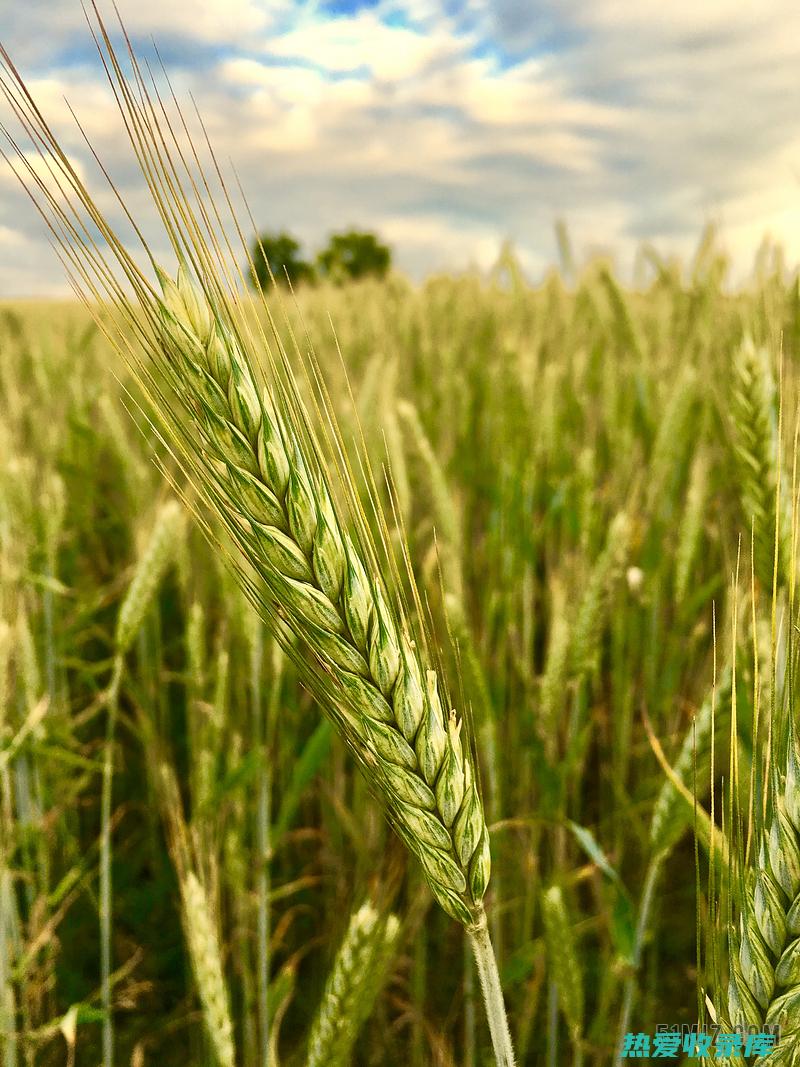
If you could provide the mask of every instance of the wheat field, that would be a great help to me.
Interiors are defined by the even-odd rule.
[[[354,465],[366,453],[376,479],[355,479],[402,527],[436,655],[470,727],[493,860],[487,910],[518,1064],[613,1063],[621,1034],[738,1010],[728,1000],[727,919],[748,945],[757,935],[730,875],[738,848],[743,883],[756,878],[779,913],[785,843],[776,846],[772,877],[752,825],[772,827],[764,785],[782,764],[766,746],[791,698],[792,664],[794,424],[800,353],[800,291],[774,248],[766,248],[745,287],[727,285],[725,257],[710,231],[682,268],[642,250],[640,282],[624,286],[605,261],[554,269],[540,285],[528,284],[508,249],[492,275],[437,276],[418,286],[399,277],[266,296],[280,335],[309,336]],[[476,1065],[492,1062],[477,976],[463,928],[435,904],[423,870],[385,823],[371,788],[276,635],[253,608],[221,547],[231,535],[194,493],[149,417],[148,399],[89,314],[76,303],[0,306],[0,929],[0,1061],[4,1066],[77,1064],[273,1065],[313,1063]],[[733,975],[763,995],[756,973],[775,971],[760,954]],[[778,971],[784,996],[796,977],[791,958]],[[791,757],[785,809],[796,819]]]

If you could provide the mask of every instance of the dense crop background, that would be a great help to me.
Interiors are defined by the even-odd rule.
[[[754,690],[752,659],[768,627],[771,568],[749,546],[769,544],[772,515],[757,514],[741,463],[751,395],[735,365],[748,344],[767,350],[764,373],[781,379],[785,412],[794,412],[800,344],[800,294],[766,245],[746,288],[725,287],[726,261],[709,234],[685,269],[642,252],[640,285],[624,288],[603,261],[553,274],[532,288],[507,251],[493,276],[434,277],[418,288],[401,278],[301,289],[295,304],[272,297],[278,322],[313,341],[348,441],[362,431],[378,480],[387,456],[397,505],[445,659],[462,678],[464,707],[471,708],[492,841],[491,915],[513,1033],[522,1064],[610,1063],[626,998],[632,995],[628,1029],[652,1031],[657,1023],[697,1021],[698,943],[715,920],[706,905],[707,848],[694,840],[692,808],[666,786],[646,725],[673,766],[703,702],[717,700],[716,779],[725,770],[730,685],[722,684],[737,641],[742,651],[737,715],[747,724]],[[193,921],[178,889],[186,841],[201,872],[219,942],[239,1064],[300,1063],[325,980],[351,914],[368,895],[403,921],[385,983],[356,1046],[356,1064],[475,1065],[488,1062],[488,1041],[463,931],[432,904],[420,874],[393,839],[353,765],[240,593],[221,553],[192,522],[177,524],[155,593],[128,653],[120,685],[111,818],[113,995],[118,1064],[214,1064],[188,947]],[[100,1063],[99,875],[106,689],[111,676],[118,611],[170,489],[154,455],[183,490],[181,475],[150,429],[127,373],[87,314],[75,305],[0,305],[0,1026],[3,1067]],[[709,760],[682,765],[687,784],[709,807]],[[543,892],[558,886],[567,924],[543,921]],[[644,937],[635,928],[649,871],[654,896]],[[784,478],[792,482],[793,419],[784,419]],[[776,452],[752,478],[769,493]],[[352,390],[353,406],[327,315],[331,314]]]

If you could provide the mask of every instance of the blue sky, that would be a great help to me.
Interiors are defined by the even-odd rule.
[[[333,231],[351,225],[375,229],[394,247],[398,264],[418,278],[436,270],[491,265],[504,238],[512,239],[530,276],[537,277],[555,257],[554,220],[566,219],[579,256],[606,251],[626,270],[640,241],[650,241],[665,254],[689,255],[705,223],[717,222],[738,274],[744,275],[765,233],[784,244],[790,264],[800,259],[800,15],[795,2],[567,0],[560,3],[472,0],[120,0],[121,13],[137,42],[156,41],[181,97],[195,96],[220,158],[234,162],[260,227],[292,230],[311,252]],[[92,171],[63,99],[71,103],[146,229],[154,219],[129,153],[78,0],[29,0],[0,15],[0,37],[76,159]],[[7,171],[0,173],[0,296],[64,291],[62,274],[38,221]]]

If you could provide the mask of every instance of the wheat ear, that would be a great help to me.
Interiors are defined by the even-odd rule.
[[[559,886],[553,885],[543,893],[541,902],[545,939],[551,976],[556,986],[558,999],[565,1022],[570,1032],[575,1051],[573,1063],[576,1067],[583,1061],[582,1044],[584,1020],[584,996],[582,968],[579,961],[572,927],[562,891]]]
[[[756,576],[764,589],[772,589],[774,569],[777,564],[778,584],[788,583],[791,575],[791,517],[786,511],[791,502],[780,462],[780,447],[776,411],[776,388],[766,349],[756,347],[751,339],[746,337],[734,355],[732,383],[730,393],[732,446],[738,469],[741,503],[748,528],[752,525],[753,537],[753,552]]]
[[[202,293],[181,269],[176,284],[162,274],[164,342],[173,369],[194,401],[199,444],[217,464],[212,498],[222,503],[238,540],[265,583],[270,601],[261,605],[279,617],[311,651],[323,672],[325,702],[385,803],[400,835],[420,860],[433,893],[446,911],[466,925],[474,923],[487,885],[490,867],[488,835],[470,760],[464,756],[456,712],[444,714],[435,671],[424,671],[407,627],[404,631],[389,603],[383,582],[376,574],[370,576],[359,549],[341,525],[327,482],[320,470],[314,471],[300,441],[265,390],[260,396],[248,360],[233,334],[223,326]]]
[[[790,1056],[800,1051],[800,760],[794,740],[790,738],[785,776],[776,789],[771,817],[764,831],[756,860],[745,876],[744,897],[737,929],[732,930],[730,940],[730,973],[727,1002],[730,1025],[761,1028],[767,1023],[781,1026],[781,1045],[769,1058],[769,1064],[794,1063]]]
[[[371,1011],[384,983],[400,929],[399,920],[393,914],[383,918],[373,905],[367,901],[354,913],[334,961],[310,1035],[306,1067],[344,1067],[351,1062],[352,1049],[359,1032]]]
[[[194,974],[203,1008],[207,1031],[220,1067],[235,1067],[235,1057],[232,1026],[219,941],[208,898],[204,888],[193,871],[189,870],[180,879],[184,924]]]
[[[583,678],[594,673],[598,667],[603,629],[615,584],[623,574],[626,560],[630,551],[632,535],[632,524],[628,515],[621,511],[612,520],[609,526],[605,544],[589,575],[577,615],[572,638],[571,659],[571,670],[575,677]]]
[[[173,767],[161,754],[159,741],[143,716],[141,720],[152,757],[152,780],[163,819],[168,848],[180,887],[182,924],[196,986],[203,1011],[203,1021],[218,1067],[235,1067],[236,1059],[232,1022],[217,920],[213,900],[204,883],[196,872],[200,870],[195,838],[186,822],[178,781]]]

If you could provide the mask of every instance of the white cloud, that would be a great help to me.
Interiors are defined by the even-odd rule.
[[[372,11],[363,10],[356,15],[331,19],[309,18],[298,27],[269,43],[270,52],[283,57],[302,60],[332,72],[345,72],[367,67],[377,79],[389,81],[399,80],[415,76],[431,61],[458,49],[457,43],[441,32],[423,33],[404,26],[387,24]]]
[[[264,33],[278,17],[291,10],[291,4],[261,0],[169,0],[136,0],[135,4],[124,6],[125,25],[134,33],[160,34],[173,33],[182,36],[186,35],[215,43],[234,41],[245,45],[248,35]]]
[[[256,36],[271,31],[294,7],[290,0],[137,0],[130,2],[119,3],[128,33],[141,38],[174,36],[184,40],[199,41],[214,45],[232,43],[244,47]],[[51,55],[65,45],[85,44],[90,38],[81,4],[73,0],[28,0],[23,4],[10,1],[9,10],[4,11],[3,42],[13,56],[38,61]],[[98,6],[109,31],[114,35],[120,32],[111,0],[99,0]]]
[[[25,234],[21,231],[5,226],[0,226],[0,242],[6,249],[10,250],[24,246],[26,239]]]

